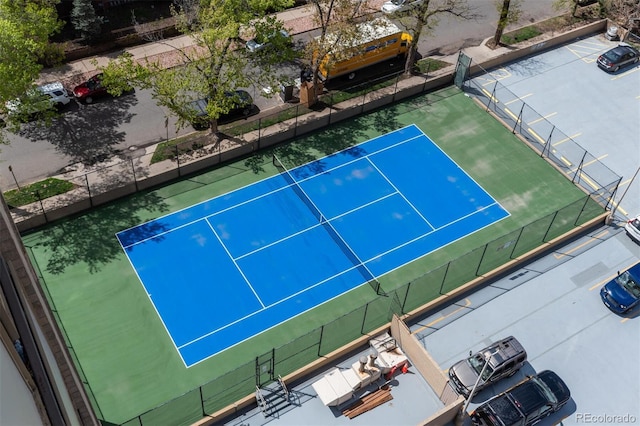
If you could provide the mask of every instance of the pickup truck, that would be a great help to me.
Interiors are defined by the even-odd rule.
[[[477,408],[471,415],[472,423],[479,426],[526,426],[534,424],[563,407],[570,400],[570,391],[562,379],[554,372],[546,370],[535,376],[531,376],[522,382],[501,394],[494,397]]]

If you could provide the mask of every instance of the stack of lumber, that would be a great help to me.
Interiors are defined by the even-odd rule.
[[[387,385],[386,387],[377,390],[366,395],[359,399],[353,404],[343,410],[343,414],[350,419],[351,419],[393,399],[390,389]]]

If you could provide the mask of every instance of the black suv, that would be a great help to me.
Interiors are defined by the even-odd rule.
[[[496,396],[477,408],[472,414],[471,418],[474,425],[485,426],[527,426],[536,423],[545,417],[557,411],[565,405],[570,399],[570,392],[567,386],[557,374],[549,370],[545,370],[537,375],[531,377],[501,394]]]
[[[477,382],[476,393],[489,385],[505,377],[513,376],[523,365],[527,358],[527,354],[523,347],[514,336],[510,336],[489,346],[474,354],[470,354],[469,358],[460,361],[453,365],[449,370],[449,376],[454,387],[458,393],[468,397],[476,382]],[[482,372],[482,378],[478,379]]]

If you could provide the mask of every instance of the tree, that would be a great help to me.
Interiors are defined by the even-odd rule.
[[[0,50],[2,57],[0,64],[0,109],[1,115],[6,116],[6,102],[18,98],[31,89],[42,68],[40,62],[47,50],[49,43],[49,37],[60,29],[63,23],[57,19],[57,13],[55,7],[56,1],[50,0],[0,0]],[[11,117],[6,117],[10,128],[14,128],[20,123],[11,123]],[[5,132],[0,132],[0,143],[6,142]]]
[[[73,7],[71,13],[71,21],[75,30],[79,33],[82,39],[89,43],[94,41],[101,35],[101,26],[103,22],[102,17],[97,16],[91,0],[73,0]]]
[[[517,22],[519,20],[521,13],[521,4],[519,0],[503,0],[501,5],[496,2],[496,7],[500,13],[492,45],[495,46],[499,46],[504,30],[509,24]]]
[[[441,16],[448,15],[458,19],[467,20],[477,19],[477,15],[474,11],[468,4],[467,0],[425,0],[415,7],[407,11],[396,14],[401,23],[405,26],[406,30],[412,35],[413,41],[406,58],[404,71],[405,75],[410,75],[413,71],[414,65],[418,56],[418,42],[424,33],[428,35],[438,24]]]
[[[285,40],[274,40],[270,49],[265,49],[257,54],[249,53],[240,38],[241,34],[258,31],[267,35],[278,33],[284,24],[266,15],[267,10],[279,10],[291,5],[292,0],[202,0],[196,10],[179,7],[173,10],[177,26],[180,31],[191,36],[195,44],[185,48],[173,47],[178,59],[178,63],[166,64],[167,58],[137,62],[129,55],[124,54],[103,68],[105,84],[113,94],[119,94],[130,86],[151,89],[153,96],[159,104],[168,108],[178,117],[178,128],[194,120],[196,112],[190,105],[194,100],[207,99],[206,115],[212,135],[218,136],[218,119],[233,108],[236,99],[227,95],[237,88],[245,88],[255,84],[264,87],[277,87],[283,78],[276,64],[293,58],[295,53]]]

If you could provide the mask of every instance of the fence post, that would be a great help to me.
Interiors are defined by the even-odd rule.
[[[134,183],[136,191],[137,192],[139,192],[139,190],[136,173],[135,170],[134,159],[132,158],[130,158],[131,165],[133,177],[134,179]]]
[[[513,256],[515,252],[515,250],[518,244],[524,230],[524,225],[522,228],[521,226],[520,232],[517,238],[513,248],[510,254],[510,259],[513,259]]]
[[[585,150],[582,158],[579,165],[576,169],[576,171],[572,180],[572,183],[575,183],[575,177],[577,177],[579,172],[580,174],[582,173],[582,169],[584,162],[584,160],[587,154],[587,151]]]
[[[205,416],[206,418],[207,413],[206,413],[204,405],[204,401],[202,389],[202,386],[199,386],[199,390],[201,405],[201,411],[203,419]]]
[[[318,347],[318,357],[321,357],[322,352],[321,350],[323,338],[324,333],[324,329],[325,325],[322,325],[320,329],[320,335]]]
[[[179,153],[179,146],[177,145],[175,145],[175,152],[177,165],[178,171],[178,175],[180,178],[181,174],[180,164]]]
[[[484,248],[475,273],[476,277],[479,276],[479,272],[481,264],[487,250],[489,244],[487,243]]]
[[[443,294],[443,292],[442,292],[444,284],[446,280],[446,276],[448,275],[448,272],[451,262],[448,262],[446,267],[444,275],[442,280],[441,285],[439,292],[441,294]]]
[[[415,281],[411,282],[408,282],[407,284],[407,288],[404,299],[401,306],[402,312],[406,312],[405,309],[406,304],[411,286]]]
[[[549,232],[554,223],[559,212],[559,210],[557,210],[554,214],[554,215],[543,237],[542,242],[546,242],[546,239]]]
[[[585,201],[574,223],[574,226],[576,226],[582,213],[585,209],[588,202],[590,198],[590,194],[585,197]]]
[[[521,109],[515,121],[514,128],[512,129],[512,133],[515,134],[519,123],[521,127],[522,117],[523,111],[526,104],[523,102]],[[522,129],[520,127],[520,133],[522,133]]]
[[[365,326],[367,315],[369,304],[371,302],[367,302],[367,303],[365,306],[362,323],[361,324],[361,331],[360,331],[362,335],[366,334],[365,331]]]
[[[48,223],[48,220],[46,212],[42,199],[38,190],[36,190],[36,195],[38,199],[43,215],[45,219],[45,223]]]
[[[392,103],[395,102],[396,98],[397,91],[397,87],[399,82],[399,79],[401,74],[399,74],[396,76],[396,80],[394,86],[394,91],[392,99]]]
[[[90,188],[90,186],[88,178],[88,173],[87,173],[84,175],[86,184],[89,197],[90,205],[92,207],[93,207],[92,196]]]

